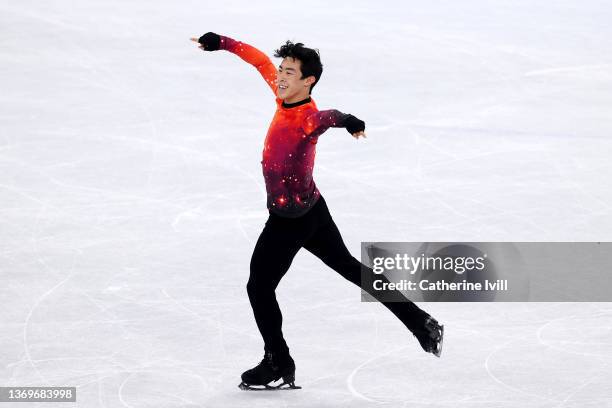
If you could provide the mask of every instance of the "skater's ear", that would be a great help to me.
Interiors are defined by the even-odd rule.
[[[304,86],[311,88],[310,87],[318,80],[313,76],[312,75],[302,79],[304,79]]]

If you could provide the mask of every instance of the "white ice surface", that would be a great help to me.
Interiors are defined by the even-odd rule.
[[[262,346],[245,293],[251,251],[267,216],[260,160],[263,139],[275,104],[258,73],[231,54],[199,52],[188,39],[210,30],[249,42],[269,53],[288,38],[320,48],[326,70],[313,95],[320,107],[349,111],[367,121],[368,139],[356,141],[343,130],[330,130],[320,138],[315,177],[350,250],[358,257],[360,241],[611,241],[612,6],[606,1],[559,1],[297,2],[0,1],[0,9],[0,386],[78,386],[77,407],[543,407],[612,407],[612,305],[603,303],[448,304],[430,303],[421,305],[446,324],[445,350],[441,360],[421,352],[411,335],[381,305],[359,303],[360,293],[308,253],[299,253],[277,293],[285,315],[284,329],[298,367],[297,382],[305,388],[299,392],[247,393],[238,391],[239,373],[261,360]]]

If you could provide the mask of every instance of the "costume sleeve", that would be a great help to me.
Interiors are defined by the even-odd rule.
[[[319,111],[310,115],[304,120],[303,127],[305,134],[311,138],[317,138],[329,128],[331,127],[342,128],[346,127],[346,122],[350,114],[345,114],[335,109],[329,110]]]
[[[226,50],[236,55],[246,62],[252,65],[257,69],[272,91],[276,95],[277,86],[276,83],[277,70],[269,58],[262,52],[256,48],[250,45],[225,36],[220,36],[220,49]]]

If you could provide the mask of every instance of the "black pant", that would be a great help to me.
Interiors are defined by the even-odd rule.
[[[250,262],[250,274],[247,290],[257,325],[264,340],[265,349],[273,352],[288,353],[288,348],[282,334],[282,315],[275,294],[275,289],[289,268],[296,253],[303,247],[319,258],[327,265],[354,284],[360,286],[362,269],[362,264],[349,253],[333,220],[323,197],[321,195],[318,201],[305,215],[298,218],[285,218],[271,213],[257,242]],[[428,315],[398,292],[397,296],[401,297],[402,302],[382,302],[390,310],[417,336],[424,333],[423,324]],[[373,274],[372,269],[365,267],[368,273]],[[368,292],[376,298],[378,293]],[[383,275],[377,275],[377,279],[381,279]]]

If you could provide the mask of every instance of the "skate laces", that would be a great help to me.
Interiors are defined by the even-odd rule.
[[[428,317],[425,323],[425,328],[429,331],[430,337],[432,337],[434,340],[438,340],[441,336],[441,328],[439,324],[434,318],[430,317]]]
[[[266,365],[270,366],[273,370],[276,370],[278,367],[275,365],[272,352],[266,351],[262,360],[260,364]]]

